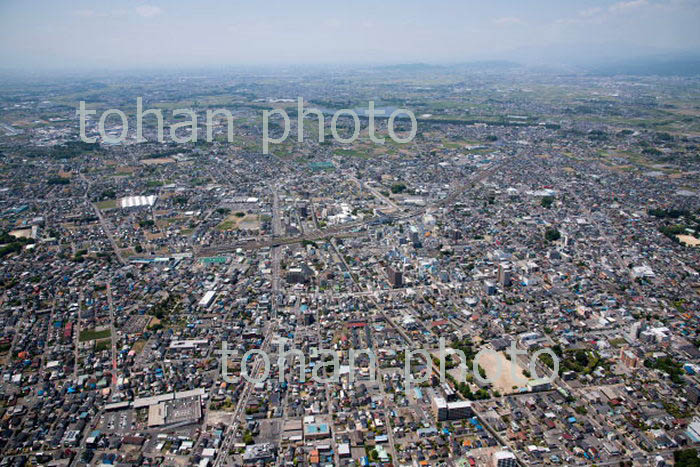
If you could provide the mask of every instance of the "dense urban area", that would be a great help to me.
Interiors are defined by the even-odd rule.
[[[420,65],[344,68],[260,69],[46,77],[2,77],[0,94],[0,465],[334,466],[699,465],[700,426],[700,78],[561,73],[494,62],[450,67]],[[262,153],[263,110],[284,109],[291,119],[289,137]],[[357,141],[347,144],[331,136],[331,117],[338,109],[357,109],[362,127]],[[418,132],[410,143],[398,143],[388,138],[387,116],[399,107],[415,113]],[[173,110],[192,109],[198,117],[197,142],[177,143],[167,135],[186,135],[192,130]],[[138,96],[146,109],[160,109],[167,138],[159,143],[156,111],[143,116],[143,138],[135,135]],[[371,140],[366,109],[370,100],[385,114],[374,122],[383,145]],[[297,101],[323,112],[303,118],[303,142],[298,141]],[[86,118],[85,133],[94,143],[80,140],[79,101],[97,113]],[[128,117],[128,130],[115,113],[104,120],[106,131],[99,132],[100,115],[107,109],[120,109]],[[281,137],[285,124],[278,114],[269,118],[270,137]],[[336,119],[342,137],[353,133],[354,121],[346,115]],[[392,122],[398,136],[407,136],[411,125],[405,117]],[[233,119],[218,113],[207,128],[206,110],[228,109]],[[110,141],[124,131],[127,139],[117,145]]]

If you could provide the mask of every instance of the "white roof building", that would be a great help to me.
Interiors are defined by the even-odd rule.
[[[124,197],[119,200],[119,205],[121,208],[125,208],[145,206],[153,206],[157,198],[157,195],[150,195],[148,196],[132,196]]]

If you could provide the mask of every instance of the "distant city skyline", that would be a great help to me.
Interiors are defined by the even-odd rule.
[[[627,56],[695,52],[700,45],[700,0],[589,0],[578,2],[539,0],[533,2],[501,1],[495,3],[452,1],[423,2],[419,1],[354,2],[343,4],[310,1],[294,2],[232,2],[128,1],[112,4],[82,1],[68,2],[20,2],[12,0],[0,4],[0,68],[28,70],[39,69],[64,69],[166,67],[290,64],[371,64],[416,62],[449,63],[473,60],[504,59],[533,64],[583,63]]]

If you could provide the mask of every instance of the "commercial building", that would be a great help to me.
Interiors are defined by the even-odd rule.
[[[620,361],[627,367],[632,369],[637,368],[639,363],[639,359],[635,353],[628,349],[621,349],[620,354]]]
[[[517,467],[517,461],[514,454],[508,451],[498,451],[493,453],[492,458],[492,467]]]
[[[474,414],[471,401],[463,401],[447,402],[443,397],[435,396],[432,400],[432,404],[433,414],[437,421],[455,420],[459,420],[472,417]]]
[[[214,300],[216,293],[214,290],[210,290],[208,291],[207,291],[199,302],[199,306],[204,308],[208,308]]]
[[[511,286],[512,282],[512,271],[510,265],[507,263],[500,263],[498,270],[498,280],[499,284],[503,287],[507,287]]]
[[[528,389],[532,392],[541,391],[545,391],[551,389],[552,385],[549,378],[539,378],[529,381],[527,384]]]
[[[447,403],[445,399],[441,397],[434,397],[432,401],[432,405],[433,413],[437,421],[443,421],[447,420],[448,413],[447,412]]]
[[[122,208],[126,208],[146,206],[153,206],[157,198],[157,195],[151,195],[149,196],[132,196],[121,198],[119,201],[119,206]]]
[[[328,424],[322,423],[320,424],[313,423],[304,425],[304,440],[316,440],[326,438],[330,436],[330,428]]]
[[[259,462],[265,462],[273,460],[275,456],[275,445],[272,443],[261,443],[247,446],[243,454],[243,462],[246,464],[255,464]]]
[[[403,276],[402,272],[390,266],[387,266],[386,271],[388,280],[390,284],[394,288],[401,288],[403,285]]]

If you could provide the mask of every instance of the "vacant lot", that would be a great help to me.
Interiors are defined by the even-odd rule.
[[[111,340],[109,339],[104,339],[96,342],[94,350],[97,352],[105,350],[108,350],[111,346]]]
[[[688,235],[677,235],[678,240],[681,242],[686,244],[690,246],[696,246],[700,245],[700,239],[698,239],[692,236]]]
[[[9,232],[10,235],[15,237],[18,238],[29,238],[31,237],[32,229],[19,229]]]
[[[149,166],[150,165],[155,165],[166,164],[175,162],[175,160],[169,157],[165,157],[161,158],[156,158],[142,159],[140,162],[145,165]]]
[[[241,229],[250,230],[259,230],[260,226],[260,220],[258,215],[239,213],[228,215],[225,220],[218,225],[217,225],[216,229],[222,231]]]
[[[85,330],[80,333],[79,340],[82,342],[107,338],[111,336],[111,332],[110,329],[103,329],[99,330],[95,329]]]
[[[494,353],[489,351],[479,358],[479,363],[486,373],[487,377],[493,381],[493,388],[503,393],[510,393],[514,391],[513,386],[523,387],[527,384],[528,379],[523,373],[523,369],[518,365],[508,360],[503,352]],[[514,368],[514,379],[512,372],[513,366]]]
[[[104,200],[96,203],[96,206],[101,210],[114,209],[117,207],[117,200],[113,199],[109,199],[111,200]]]

